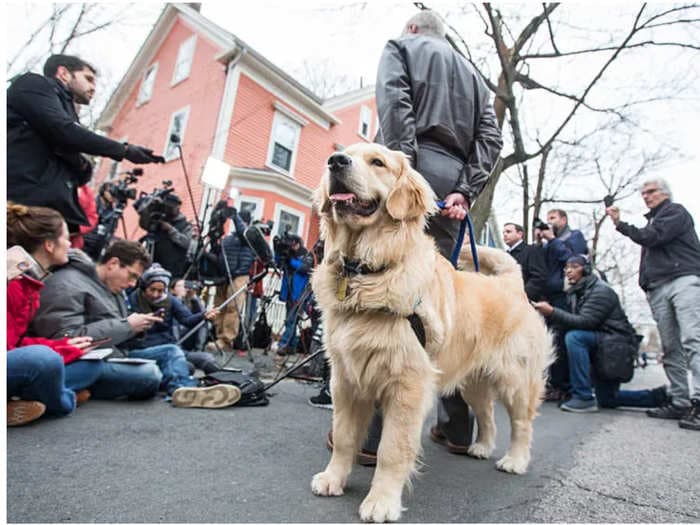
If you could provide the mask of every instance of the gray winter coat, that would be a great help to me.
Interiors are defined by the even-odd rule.
[[[126,319],[129,313],[122,294],[114,294],[99,280],[93,262],[81,250],[71,250],[68,264],[58,269],[45,281],[45,285],[41,292],[41,304],[28,330],[34,335],[50,338],[62,337],[67,335],[71,337],[86,335],[98,339],[109,337],[112,345],[117,345],[136,335],[131,328]]]
[[[501,134],[490,98],[490,92],[476,70],[442,38],[410,34],[387,42],[380,60],[376,85],[376,99],[380,125],[377,141],[394,150],[400,150],[409,156],[413,165],[427,180],[440,199],[453,192],[462,193],[472,204],[485,185],[502,148]]]

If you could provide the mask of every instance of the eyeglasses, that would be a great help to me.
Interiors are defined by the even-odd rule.
[[[641,195],[643,196],[652,194],[659,191],[659,189],[657,188],[652,188],[650,189],[641,191]]]

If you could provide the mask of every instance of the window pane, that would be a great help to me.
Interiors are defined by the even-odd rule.
[[[286,148],[278,143],[275,143],[273,150],[272,163],[277,166],[283,169],[289,171],[291,164],[292,151]]]
[[[194,52],[195,42],[195,38],[194,35],[182,43],[179,49],[175,67],[174,78],[174,82],[178,82],[178,81],[188,77]]]
[[[291,234],[299,234],[299,228],[300,218],[295,215],[282,210],[280,211],[279,226],[279,230],[280,234],[287,232]]]
[[[286,147],[288,150],[293,150],[295,144],[298,127],[288,122],[279,120],[275,130],[275,141]]]
[[[247,211],[250,213],[251,219],[252,220],[256,218],[256,214],[255,211],[257,207],[257,203],[248,201],[242,201],[240,204],[239,211]]]

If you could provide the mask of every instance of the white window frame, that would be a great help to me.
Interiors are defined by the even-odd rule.
[[[280,231],[280,216],[283,211],[289,214],[297,216],[299,219],[299,230],[297,233],[302,239],[305,238],[305,213],[295,208],[290,207],[280,203],[276,203],[275,205],[273,230],[271,236],[272,237],[283,234]]]
[[[173,156],[168,156],[168,147],[170,143],[170,137],[173,132],[173,126],[176,116],[182,113],[185,114],[182,128],[179,134],[181,146],[184,142],[185,133],[187,128],[188,119],[190,111],[190,107],[189,105],[172,113],[163,151],[163,154],[166,162],[178,159],[179,157],[179,149],[175,147],[177,154]]]
[[[360,112],[358,128],[358,135],[363,138],[369,140],[371,136],[372,120],[372,112],[371,108],[363,104],[360,108]],[[362,132],[363,124],[367,124],[367,133],[365,134]]]
[[[147,68],[143,75],[137,99],[136,106],[138,107],[151,100],[153,93],[155,82],[157,76],[158,66],[157,62]],[[147,81],[149,78],[149,72],[153,71],[150,83],[147,85]],[[149,90],[146,94],[145,88],[148,86]]]
[[[251,221],[262,220],[263,214],[263,209],[265,200],[263,198],[241,195],[238,200],[239,202],[235,203],[236,208],[240,211],[242,207],[242,203],[250,203],[255,204],[255,210],[253,214],[251,214]]]
[[[197,35],[193,34],[182,42],[180,45],[174,66],[173,75],[171,86],[173,86],[183,81],[189,77],[196,49]],[[178,76],[179,67],[181,64],[185,65],[182,73]],[[191,52],[187,51],[191,48]],[[189,47],[191,41],[191,47]],[[188,57],[185,53],[189,55]]]
[[[279,111],[275,111],[269,138],[266,166],[276,171],[291,176],[292,178],[296,160],[302,127],[300,123]],[[272,163],[275,141],[274,139],[276,126],[287,123],[295,127],[296,131],[289,169],[287,170]]]

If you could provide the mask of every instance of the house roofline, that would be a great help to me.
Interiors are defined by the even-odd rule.
[[[311,209],[313,190],[289,177],[271,170],[241,167],[233,166],[230,170],[229,184],[244,189],[253,189],[261,191],[269,191],[290,199],[303,206]]]
[[[320,98],[284,71],[236,36],[220,27],[197,11],[185,4],[166,4],[166,6],[143,43],[129,67],[114,91],[97,121],[97,128],[108,132],[119,110],[139,81],[143,72],[152,59],[160,45],[179,16],[219,46],[223,50],[214,58],[226,65],[244,48],[246,52],[243,59],[249,66],[260,72],[277,86],[286,87],[290,96],[298,100],[332,124],[340,124],[340,120],[327,110]]]
[[[365,87],[361,88],[341,94],[328,99],[323,102],[323,107],[329,111],[335,111],[356,104],[360,102],[375,97],[375,85],[370,85]]]

